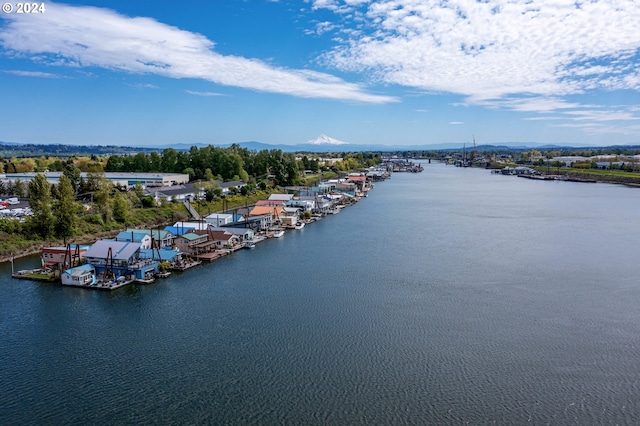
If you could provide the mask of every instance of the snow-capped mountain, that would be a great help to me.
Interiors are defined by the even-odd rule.
[[[321,134],[316,138],[312,140],[307,141],[306,144],[315,145],[346,145],[349,143],[335,139],[323,134]]]

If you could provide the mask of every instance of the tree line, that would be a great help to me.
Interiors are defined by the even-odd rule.
[[[236,144],[226,148],[210,146],[201,148],[193,147],[188,151],[178,151],[170,147],[161,152],[139,153],[132,155],[113,155],[108,158],[104,168],[105,172],[148,172],[181,173],[189,174],[190,180],[210,180],[217,179],[225,181],[240,180],[246,183],[258,183],[262,180],[271,180],[275,185],[284,186],[299,184],[302,170],[318,171],[331,168],[337,171],[348,170],[377,164],[381,162],[381,155],[377,153],[341,153],[341,161],[328,165],[321,165],[321,161],[314,156],[286,153],[279,149],[251,151]]]

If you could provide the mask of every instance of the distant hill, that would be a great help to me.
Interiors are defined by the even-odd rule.
[[[111,145],[107,146],[79,145],[57,144],[24,144],[13,142],[4,142],[0,141],[0,154],[3,158],[20,157],[29,157],[54,156],[63,158],[77,156],[90,156],[94,155],[98,156],[111,155],[133,155],[140,152],[147,152],[157,151],[157,148],[147,147],[127,147]]]
[[[169,147],[179,151],[187,151],[194,147],[201,148],[211,145],[222,148],[229,148],[233,143],[219,144],[197,143],[184,143],[170,144],[151,147],[147,146],[87,145],[57,144],[43,144],[11,142],[0,141],[0,156],[4,158],[19,157],[36,157],[43,156],[70,157],[75,156],[134,155],[141,152],[146,153],[163,151]],[[376,152],[396,153],[410,151],[459,151],[463,149],[469,151],[473,150],[473,145],[465,142],[453,143],[411,145],[397,144],[391,145],[369,144],[352,144],[335,139],[325,135],[321,135],[316,138],[297,145],[271,144],[255,141],[238,142],[237,145],[250,151],[277,150],[290,153],[302,153]],[[547,144],[532,142],[508,142],[496,144],[482,144],[475,148],[480,151],[516,150],[537,149],[541,150],[582,149],[619,149],[623,150],[640,149],[639,145],[628,145],[601,147],[587,146],[575,144]]]

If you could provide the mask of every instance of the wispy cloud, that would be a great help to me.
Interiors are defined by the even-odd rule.
[[[467,102],[474,104],[515,97],[534,98],[527,106],[542,111],[565,107],[558,103],[558,97],[595,90],[640,90],[640,80],[637,65],[640,58],[640,8],[636,0],[557,1],[553,0],[461,0],[444,2],[439,0],[378,0],[365,3],[334,0],[317,0],[312,4],[315,9],[327,9],[340,14],[340,21],[346,21],[345,9],[349,9],[353,17],[352,25],[360,30],[322,57],[325,63],[345,71],[367,73],[381,82],[415,88],[430,92],[459,94],[467,97]],[[526,107],[513,102],[499,106],[509,108]]]
[[[129,84],[129,86],[139,89],[158,89],[159,87],[155,85],[147,83],[131,83],[133,84]]]
[[[198,91],[186,90],[185,92],[192,95],[206,97],[210,97],[227,96],[225,95],[220,93],[212,92],[204,92]]]
[[[68,77],[56,74],[44,72],[29,71],[19,70],[3,70],[3,72],[19,76],[29,77],[46,78],[55,79],[68,78]]]
[[[640,137],[640,125],[633,124],[631,125],[612,125],[605,123],[583,122],[578,123],[567,123],[554,125],[551,127],[567,128],[578,129],[587,134],[594,135],[616,135],[614,134],[622,135]]]
[[[565,114],[574,117],[575,120],[600,121],[640,121],[640,117],[628,111],[618,110],[611,111],[611,110],[602,111],[604,110],[581,110],[579,111],[568,111],[563,113]]]
[[[451,125],[460,125],[464,124],[464,122],[458,121],[453,121],[448,123]]]
[[[107,9],[92,7],[77,7],[47,2],[46,14],[30,15],[7,14],[2,17],[8,21],[0,31],[0,45],[14,55],[22,55],[49,65],[81,67],[95,67],[140,74],[148,73],[173,78],[191,78],[200,79],[223,85],[306,98],[321,98],[370,103],[385,103],[398,101],[395,97],[369,93],[362,85],[348,82],[328,74],[274,66],[259,60],[215,53],[215,43],[202,35],[167,25],[146,17],[127,17]]]
[[[338,27],[333,23],[328,21],[322,21],[324,22],[319,22],[315,24],[315,28],[313,29],[305,30],[305,34],[310,35],[310,34],[314,34],[321,35],[325,33],[333,30]]]

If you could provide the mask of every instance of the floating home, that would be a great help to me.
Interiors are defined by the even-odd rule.
[[[58,269],[61,270],[81,263],[82,258],[89,247],[88,245],[82,245],[70,244],[66,246],[46,247],[42,248],[42,262],[44,268]]]
[[[226,213],[214,213],[205,217],[205,222],[210,225],[214,227],[219,227],[227,225],[233,222],[233,215]]]
[[[97,284],[97,279],[94,265],[89,264],[85,264],[63,271],[61,277],[61,281],[63,285],[83,287],[91,286]]]
[[[122,231],[115,236],[115,241],[128,242],[133,242],[140,243],[141,248],[146,249],[151,248],[152,244],[152,239],[150,235],[146,233],[137,232],[133,231]]]
[[[139,234],[145,234],[150,236],[152,240],[156,241],[160,247],[172,247],[175,234],[165,229],[151,229],[153,230],[145,229],[131,228],[127,228],[126,232],[133,232]]]
[[[153,259],[148,259],[142,258],[140,254],[141,248],[141,244],[137,242],[132,242],[105,240],[99,240],[90,247],[85,254],[85,261],[95,267],[97,276],[103,280],[119,277],[124,277],[127,281],[134,280],[147,280],[151,278],[158,272],[159,262]]]
[[[197,256],[198,254],[210,251],[210,246],[216,243],[208,244],[208,238],[206,234],[200,235],[194,232],[190,232],[179,236],[175,240],[175,245],[180,251],[192,256]]]

